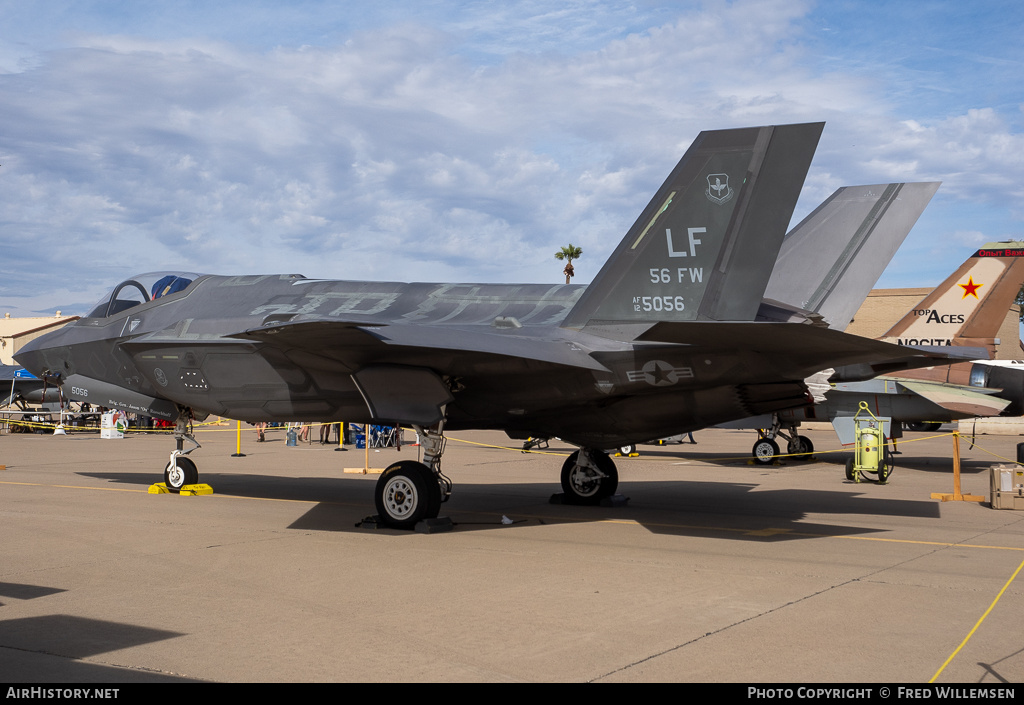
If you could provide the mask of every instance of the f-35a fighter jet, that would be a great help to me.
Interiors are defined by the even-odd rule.
[[[420,433],[424,462],[401,461],[385,470],[376,487],[376,506],[383,521],[403,528],[437,515],[452,486],[440,469],[445,429],[502,429],[514,438],[554,435],[581,447],[563,464],[561,480],[567,499],[592,504],[615,493],[618,477],[614,463],[600,450],[808,403],[805,378],[827,368],[856,370],[861,377],[935,363],[947,356],[830,331],[815,314],[761,300],[823,126],[819,123],[701,132],[590,285],[388,283],[308,279],[299,275],[229,276],[165,273],[140,276],[118,284],[85,318],[23,347],[17,361],[36,374],[63,385],[69,397],[176,421],[177,446],[164,472],[170,488],[197,482],[199,475],[182,442],[190,439],[189,420],[212,414],[248,421],[347,421],[412,425]]]

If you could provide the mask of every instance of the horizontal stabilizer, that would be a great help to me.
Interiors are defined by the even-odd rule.
[[[857,379],[866,379],[890,370],[918,368],[948,362],[950,357],[943,352],[933,352],[908,348],[806,324],[759,322],[663,322],[654,325],[635,340],[689,345],[702,352],[735,350],[739,345],[746,351],[771,355],[778,364],[794,371],[807,369],[809,374],[830,366],[839,369],[843,366],[861,368],[868,375]]]

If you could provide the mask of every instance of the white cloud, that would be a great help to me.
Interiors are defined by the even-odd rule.
[[[596,3],[462,4],[460,18],[419,15],[411,7],[400,24],[387,21],[398,3],[358,31],[341,32],[337,17],[327,17],[324,32],[343,35],[343,43],[249,47],[210,30],[204,39],[95,32],[67,47],[38,53],[14,73],[0,74],[0,176],[5,197],[0,203],[0,255],[5,261],[0,291],[5,300],[48,287],[45,271],[70,271],[96,293],[131,272],[177,267],[210,272],[301,271],[311,276],[353,278],[559,281],[554,251],[570,240],[585,247],[577,281],[588,281],[700,129],[828,119],[798,217],[842,184],[941,178],[940,198],[989,204],[1008,214],[1024,183],[1022,136],[1008,117],[986,106],[942,117],[893,114],[883,78],[825,61],[808,35],[810,3],[748,1],[700,3],[680,9]],[[46,258],[20,257],[19,266],[41,273],[33,278],[9,277],[10,249],[26,244]],[[976,229],[953,218],[950,228]],[[937,236],[957,240],[953,229]]]

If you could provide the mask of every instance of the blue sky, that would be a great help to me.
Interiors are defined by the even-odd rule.
[[[298,272],[311,277],[419,281],[560,281],[561,266],[552,254],[569,241],[584,248],[575,281],[588,282],[697,133],[703,129],[823,120],[827,122],[794,222],[841,185],[941,179],[943,186],[877,285],[891,287],[935,285],[985,241],[1024,238],[1023,5],[1016,2],[743,1],[727,2],[322,2],[0,2],[0,311],[22,314],[83,311],[115,283],[135,273],[172,268],[213,273]]]

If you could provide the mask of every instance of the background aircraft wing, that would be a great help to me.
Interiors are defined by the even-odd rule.
[[[993,396],[999,391],[965,387],[960,385],[940,384],[923,381],[914,381],[900,379],[898,384],[943,408],[959,414],[983,417],[997,416],[1012,402]]]

